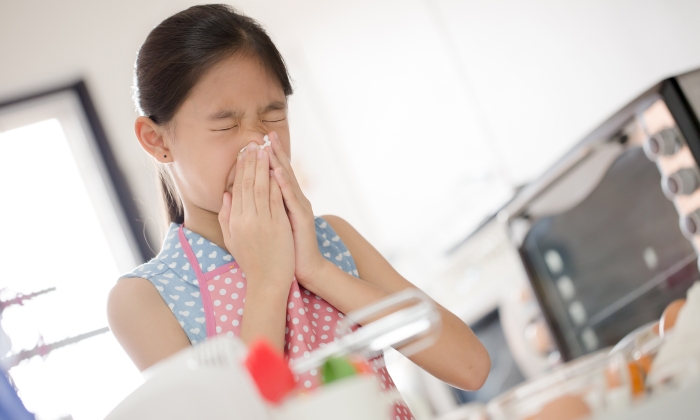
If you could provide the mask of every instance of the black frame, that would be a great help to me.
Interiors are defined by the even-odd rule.
[[[67,91],[74,92],[78,97],[83,109],[102,159],[126,218],[128,224],[138,247],[138,257],[144,262],[154,257],[155,253],[148,243],[146,234],[147,228],[144,220],[135,203],[135,198],[127,182],[125,177],[114,156],[112,149],[84,80],[79,81],[60,87],[0,102],[0,108],[10,106]]]
[[[700,122],[697,115],[693,112],[690,104],[683,92],[676,78],[669,78],[663,82],[660,89],[660,93],[664,100],[679,129],[683,135],[696,162],[700,165]]]

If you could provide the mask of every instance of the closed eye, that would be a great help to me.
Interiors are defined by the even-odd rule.
[[[269,123],[280,122],[286,119],[284,118],[280,118],[282,119],[274,120],[263,120],[263,122]]]
[[[215,129],[211,131],[226,131],[231,129],[237,127],[237,125],[234,126],[222,129]]]

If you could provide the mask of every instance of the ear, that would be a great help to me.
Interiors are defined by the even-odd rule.
[[[141,146],[145,151],[156,159],[159,163],[169,163],[173,161],[173,157],[171,152],[165,139],[165,129],[157,124],[149,118],[144,116],[140,116],[136,119],[134,127],[136,136]]]

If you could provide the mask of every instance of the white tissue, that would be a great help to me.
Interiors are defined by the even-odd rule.
[[[264,144],[259,146],[259,147],[261,150],[265,148],[266,147],[270,147],[271,145],[268,135],[264,135],[263,139],[265,143]],[[247,146],[246,144],[239,152],[239,154],[243,152],[246,148]]]

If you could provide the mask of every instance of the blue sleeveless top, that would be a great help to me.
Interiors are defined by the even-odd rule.
[[[181,247],[178,235],[179,224],[171,223],[166,234],[159,255],[119,278],[136,277],[147,279],[153,284],[184,330],[191,343],[195,344],[206,339],[205,316],[198,283],[195,273]],[[359,277],[355,263],[350,253],[340,238],[326,221],[321,216],[315,216],[315,223],[318,247],[324,257],[349,274]],[[202,271],[207,272],[234,260],[231,254],[212,242],[185,227],[185,235],[196,256]]]

